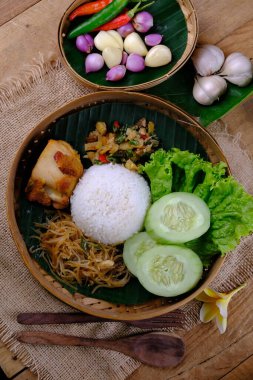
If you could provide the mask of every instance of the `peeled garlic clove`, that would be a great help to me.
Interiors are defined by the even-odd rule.
[[[227,84],[225,80],[221,77],[217,75],[213,75],[208,77],[203,77],[197,76],[193,89],[193,96],[196,101],[200,104],[205,105],[211,105],[214,101],[219,99],[221,95],[225,93],[227,88]]]
[[[96,48],[101,51],[102,51],[107,47],[121,48],[122,51],[123,41],[122,44],[120,43],[115,34],[107,32],[108,31],[100,31],[96,36],[94,39],[94,43]],[[115,33],[119,34],[116,32],[115,32]]]
[[[150,49],[145,58],[145,65],[149,67],[157,67],[165,65],[171,62],[172,56],[170,49],[167,46],[163,45],[156,45]]]
[[[114,30],[110,30],[109,29],[108,34],[117,41],[118,46],[122,51],[123,49],[123,41],[122,37],[119,32],[118,32]]]
[[[213,74],[220,70],[223,64],[225,59],[223,51],[218,47],[214,45],[210,45],[206,44],[195,49],[195,50],[191,58],[193,62],[195,68],[198,74],[202,76],[208,76]]]
[[[148,51],[143,41],[139,35],[138,33],[134,32],[132,33],[131,33],[125,38],[124,43],[124,50],[129,54],[133,53],[138,54],[142,56],[147,56],[145,55],[149,52]]]
[[[121,49],[112,47],[107,47],[103,50],[102,55],[106,64],[108,68],[111,68],[115,66],[120,64],[122,60],[122,53]]]
[[[221,70],[219,74],[223,77],[228,81],[241,87],[247,86],[251,82],[253,75],[253,67],[251,62],[249,58],[239,52],[234,52],[227,57]]]

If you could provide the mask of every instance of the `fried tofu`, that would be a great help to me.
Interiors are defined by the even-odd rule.
[[[38,202],[45,206],[52,206],[57,209],[62,209],[68,206],[70,197],[79,179],[83,173],[83,167],[78,153],[67,142],[60,140],[52,140],[51,138],[39,157],[37,162],[33,169],[29,180],[25,190],[28,200]]]

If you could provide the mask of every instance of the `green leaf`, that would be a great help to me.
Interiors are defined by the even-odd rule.
[[[148,90],[149,93],[163,98],[175,104],[196,118],[203,126],[207,126],[227,113],[239,104],[245,99],[253,94],[253,83],[243,88],[237,86],[230,83],[229,82],[227,91],[220,99],[209,106],[202,106],[195,101],[192,95],[192,88],[193,90],[195,72],[192,63],[188,62],[185,66],[165,82]]]
[[[151,155],[151,160],[144,165],[140,167],[140,173],[145,173],[149,177],[151,190],[152,200],[154,202],[163,196],[171,192],[172,190],[172,169],[169,155],[165,151],[161,149]]]
[[[222,254],[224,254],[234,249],[240,241],[241,237],[246,236],[253,231],[253,197],[247,193],[243,188],[232,176],[219,180],[213,188],[207,203],[211,213],[211,228],[209,234],[212,240],[217,246]]]

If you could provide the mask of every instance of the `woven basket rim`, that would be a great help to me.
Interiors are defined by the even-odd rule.
[[[112,303],[83,295],[77,293],[73,295],[46,272],[32,258],[21,235],[17,222],[15,212],[16,207],[15,196],[15,179],[20,161],[29,143],[35,139],[38,134],[44,131],[56,120],[72,111],[107,102],[122,102],[146,105],[151,105],[160,112],[167,111],[175,113],[178,117],[177,121],[185,124],[189,124],[205,137],[219,159],[227,163],[225,156],[214,138],[204,128],[200,126],[196,120],[178,107],[171,103],[160,98],[140,93],[131,93],[119,91],[100,91],[100,92],[89,94],[76,99],[66,104],[42,120],[26,137],[18,150],[14,159],[9,173],[6,197],[7,215],[9,226],[13,239],[22,258],[25,264],[33,276],[42,286],[59,299],[69,305],[81,311],[100,317],[108,318],[116,320],[137,320],[155,317],[174,310],[184,305],[194,299],[215,277],[219,271],[224,261],[224,257],[219,257],[216,261],[205,281],[192,293],[185,298],[175,303],[166,303],[166,298],[158,297],[154,300],[148,302],[141,305],[128,306],[124,305],[116,305]],[[231,173],[228,165],[228,173]]]
[[[60,53],[61,60],[72,78],[73,78],[87,87],[97,90],[109,90],[107,91],[116,90],[141,91],[153,87],[163,82],[172,76],[185,65],[191,56],[196,46],[198,38],[199,30],[197,15],[191,0],[177,0],[178,3],[185,17],[188,33],[186,47],[181,57],[175,65],[164,75],[156,79],[136,85],[126,86],[116,86],[118,87],[99,85],[94,83],[83,77],[76,72],[69,63],[66,57],[63,47],[63,36],[64,34],[63,29],[70,13],[79,5],[90,0],[75,0],[67,9],[64,13],[60,21],[58,28],[58,49]]]

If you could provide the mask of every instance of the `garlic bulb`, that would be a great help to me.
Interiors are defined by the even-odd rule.
[[[221,77],[217,75],[212,75],[214,76],[205,77],[197,76],[193,89],[193,96],[195,100],[199,103],[203,105],[210,105],[216,100],[218,100],[221,95],[224,94],[227,88],[227,84],[225,80]]]
[[[239,52],[234,52],[227,57],[221,70],[219,74],[223,77],[228,81],[241,87],[247,86],[251,82],[253,75],[253,69],[251,61],[246,56]]]
[[[139,35],[138,33],[134,32],[132,33],[131,33],[125,38],[124,43],[124,50],[129,54],[133,53],[138,54],[141,56],[147,56],[145,55],[149,52],[148,51],[143,41]]]
[[[171,61],[172,57],[171,51],[170,50],[167,46],[163,45],[156,45],[149,50],[145,58],[145,65],[149,67],[157,67],[162,66],[167,64]]]
[[[101,51],[103,51],[106,47],[110,47],[119,48],[122,50],[123,50],[123,42],[122,38],[117,31],[100,31],[96,36],[94,39],[94,43],[96,48]]]
[[[218,71],[219,71],[223,64],[225,59],[223,51],[218,47],[214,45],[210,45],[206,44],[196,48],[191,58],[192,58],[193,63],[196,70],[199,75],[204,76],[208,76],[213,74]]]
[[[111,68],[115,66],[120,64],[122,60],[122,50],[118,48],[112,47],[107,47],[103,50],[102,55],[106,64],[108,68]]]

